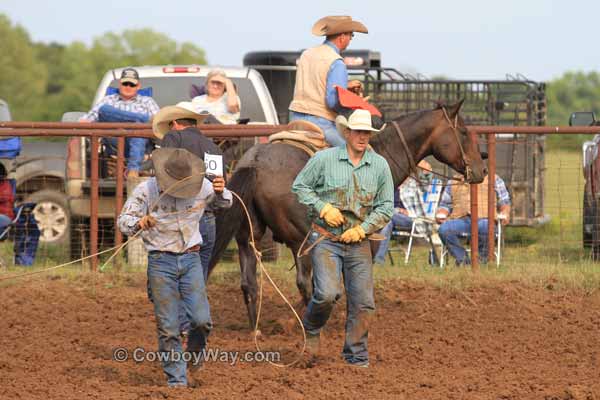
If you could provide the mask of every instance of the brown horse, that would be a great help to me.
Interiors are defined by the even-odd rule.
[[[297,285],[306,305],[312,294],[312,268],[310,257],[297,258],[296,254],[310,228],[310,222],[307,216],[307,208],[299,203],[291,190],[292,182],[310,158],[307,153],[286,143],[256,144],[246,152],[240,160],[227,187],[242,197],[251,215],[255,242],[259,242],[267,226],[271,229],[275,241],[285,243],[293,252],[297,270]],[[486,172],[477,143],[468,136],[462,120],[457,116],[463,101],[451,106],[439,106],[435,109],[408,114],[396,120],[399,130],[391,123],[380,133],[372,137],[370,143],[373,149],[388,161],[396,188],[409,174],[411,158],[417,163],[427,156],[432,155],[438,160],[449,165],[466,176],[468,181],[478,183],[482,181]],[[234,201],[233,207],[219,215],[216,222],[217,232],[214,250],[209,271],[213,269],[234,235],[238,244],[241,273],[241,286],[248,312],[251,329],[255,328],[257,292],[256,260],[249,243],[250,232],[246,217],[238,201]],[[406,146],[402,144],[400,135],[404,135]]]

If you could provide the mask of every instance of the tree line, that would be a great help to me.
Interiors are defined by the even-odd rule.
[[[119,34],[109,32],[94,39],[89,47],[78,40],[67,45],[56,43],[37,43],[32,41],[27,31],[19,25],[13,25],[7,16],[0,14],[0,98],[8,102],[14,120],[35,121],[59,121],[65,111],[87,111],[90,107],[99,82],[105,72],[112,68],[136,65],[189,64],[206,64],[206,58],[204,50],[189,42],[178,43],[164,34],[148,29],[126,30]]]

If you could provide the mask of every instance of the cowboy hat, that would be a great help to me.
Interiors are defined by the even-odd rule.
[[[371,115],[368,110],[357,109],[350,115],[348,119],[342,115],[338,115],[335,121],[337,130],[343,134],[345,129],[366,131],[377,132],[381,131],[374,128],[373,129]]]
[[[327,16],[318,20],[312,27],[312,34],[318,36],[327,36],[341,33],[354,32],[368,33],[366,26],[360,22],[352,19],[350,16]]]
[[[154,135],[161,140],[170,129],[169,124],[173,121],[179,119],[195,119],[199,125],[210,115],[207,113],[200,114],[196,112],[192,103],[190,102],[180,102],[174,106],[166,106],[159,110],[154,117],[152,125]]]
[[[152,154],[152,160],[158,185],[161,191],[165,191],[170,195],[177,198],[188,199],[197,195],[201,190],[205,174],[205,166],[202,160],[188,151],[180,148],[162,148],[155,150]]]

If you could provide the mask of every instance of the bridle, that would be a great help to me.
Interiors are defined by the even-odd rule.
[[[459,136],[458,127],[458,115],[455,116],[454,125],[449,117],[445,107],[442,107],[443,114],[449,126],[452,130],[457,141],[461,156],[461,159],[465,168],[465,172],[464,174],[466,181],[470,181],[472,174],[472,169],[468,158],[467,158]],[[409,164],[409,176],[419,182],[417,165],[408,146],[403,133],[399,125],[395,120],[391,122],[399,138],[408,160]],[[461,181],[463,180],[452,177],[427,169],[422,169],[436,175],[445,178],[446,180]],[[390,158],[400,170],[405,170],[392,156]]]

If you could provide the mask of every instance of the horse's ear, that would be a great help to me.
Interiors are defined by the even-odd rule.
[[[457,103],[450,105],[447,106],[446,109],[449,115],[449,117],[453,118],[454,117],[458,114],[461,107],[464,102],[465,98],[461,98]]]

